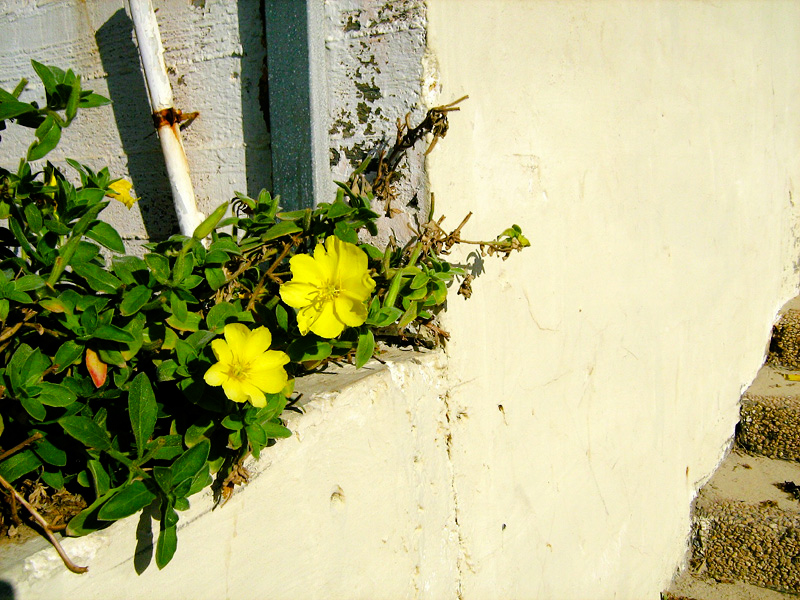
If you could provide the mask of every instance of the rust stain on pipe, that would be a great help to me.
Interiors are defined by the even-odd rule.
[[[185,125],[190,124],[193,120],[199,116],[199,112],[184,113],[178,109],[170,107],[153,113],[152,116],[155,128],[158,130],[165,126],[171,128],[175,125],[186,121]]]

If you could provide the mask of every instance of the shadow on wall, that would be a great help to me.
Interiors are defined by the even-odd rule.
[[[124,10],[120,9],[96,31],[95,36],[103,68],[106,73],[109,95],[113,103],[113,110],[123,149],[128,161],[128,171],[135,190],[140,199],[138,204],[149,240],[161,240],[178,231],[178,224],[172,201],[171,191],[159,140],[154,129],[144,77],[140,67],[138,50],[133,41],[133,23]]]
[[[8,582],[0,580],[0,600],[15,600],[15,593],[13,588]]]
[[[241,99],[243,140],[245,147],[245,167],[248,196],[255,197],[264,187],[272,193],[273,185],[272,170],[271,166],[269,108],[266,63],[266,36],[264,22],[264,3],[260,0],[239,0],[238,7],[239,36],[242,47],[241,70]]]

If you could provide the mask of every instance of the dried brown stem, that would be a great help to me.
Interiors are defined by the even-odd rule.
[[[37,433],[27,439],[19,444],[8,450],[0,454],[0,461],[1,461],[18,452],[34,442],[42,438],[43,436],[42,434],[37,432]]]
[[[47,520],[42,517],[34,507],[28,503],[26,499],[9,483],[0,475],[0,484],[9,491],[14,499],[25,507],[37,523],[40,526],[68,569],[73,572],[79,574],[87,572],[89,568],[76,565],[69,557],[66,553],[58,540],[53,534],[53,530]]]
[[[257,299],[264,286],[267,278],[271,278],[275,270],[286,257],[291,249],[295,244],[296,240],[292,239],[292,242],[284,242],[282,252],[264,273],[263,273],[256,286],[248,302],[246,309],[248,311],[252,310]]]

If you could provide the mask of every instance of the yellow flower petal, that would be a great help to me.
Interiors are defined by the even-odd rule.
[[[249,362],[255,359],[260,355],[267,351],[271,344],[272,339],[271,334],[267,328],[262,326],[254,330],[249,331],[246,346],[240,350],[242,359]]]
[[[280,291],[281,298],[289,306],[298,309],[297,321],[302,336],[311,331],[322,337],[331,338],[339,336],[346,326],[359,326],[367,319],[366,304],[373,292],[376,284],[369,274],[367,254],[354,244],[342,240],[335,236],[329,236],[324,244],[316,244],[313,255],[295,255],[290,261],[292,280],[282,285]]]
[[[249,381],[254,387],[264,392],[272,394],[279,393],[284,387],[288,381],[288,376],[283,368],[257,372],[252,376]]]
[[[367,315],[367,311],[363,301],[356,301],[344,295],[340,295],[335,301],[334,305],[336,317],[346,325],[353,327],[361,325],[366,319]]]
[[[341,319],[337,317],[334,308],[334,303],[330,302],[324,304],[321,311],[310,327],[310,330],[321,337],[330,338],[334,338],[341,334],[345,326]]]
[[[245,325],[240,323],[233,323],[225,326],[223,332],[225,340],[234,354],[239,355],[247,345],[250,332],[249,328]]]
[[[291,361],[285,353],[268,349],[272,338],[270,331],[264,326],[251,330],[242,323],[227,324],[223,332],[225,339],[216,339],[211,342],[211,347],[218,362],[211,366],[204,375],[204,379],[209,386],[222,386],[225,395],[231,400],[239,403],[250,402],[253,406],[262,407],[266,405],[265,393],[277,393],[284,389],[288,380],[288,376],[283,366]]]
[[[233,355],[226,341],[221,339],[216,339],[211,342],[211,347],[214,354],[218,361],[223,362],[227,364],[231,362]]]
[[[315,258],[307,254],[300,254],[293,256],[290,260],[290,267],[293,277],[293,282],[298,283],[310,283],[314,284],[325,277],[325,273],[321,270],[320,265]],[[318,244],[316,248],[321,250],[322,246]]]
[[[311,304],[319,293],[319,289],[312,284],[293,280],[282,285],[280,289],[280,295],[282,300],[288,305],[295,308],[299,308]]]
[[[207,384],[213,386],[221,386],[227,379],[227,367],[221,363],[216,363],[205,372],[204,379]]]
[[[132,188],[132,184],[126,180],[121,179],[109,185],[105,196],[111,197],[120,201],[129,209],[139,200],[131,196],[130,191]]]

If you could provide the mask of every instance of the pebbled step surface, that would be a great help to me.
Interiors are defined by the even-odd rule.
[[[759,372],[753,383],[743,395],[741,399],[740,420],[736,438],[738,444],[749,452],[773,458],[796,461],[800,461],[800,381],[787,380],[783,375],[786,371],[765,365]]]
[[[786,592],[800,593],[800,502],[793,494],[781,489],[785,482],[800,484],[800,464],[750,455],[735,449],[701,491],[695,503],[693,553],[692,562],[695,572],[701,572],[704,576],[723,581],[738,581]]]

